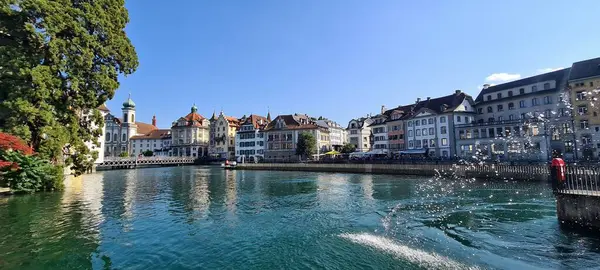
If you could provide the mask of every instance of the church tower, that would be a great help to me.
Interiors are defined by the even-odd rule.
[[[135,104],[131,98],[130,94],[128,98],[125,102],[124,101],[122,110],[123,114],[123,118],[120,142],[121,140],[121,148],[128,152],[128,154],[131,154],[129,150],[129,138],[137,134],[137,126],[135,123]]]

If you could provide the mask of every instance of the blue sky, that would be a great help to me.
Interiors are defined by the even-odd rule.
[[[265,115],[269,107],[272,115],[298,113],[327,117],[345,125],[351,118],[378,112],[381,106],[393,107],[414,102],[418,98],[442,96],[460,89],[476,97],[482,84],[534,75],[545,69],[568,67],[573,62],[600,56],[600,36],[598,32],[600,1],[540,1],[534,0],[472,1],[389,1],[327,0],[283,1],[275,0],[253,1],[217,1],[171,0],[167,6],[160,0],[129,0],[126,4],[130,14],[130,23],[126,30],[138,53],[140,65],[136,73],[121,80],[121,85],[114,99],[106,103],[114,114],[120,114],[121,104],[130,92],[137,106],[137,120],[150,123],[153,114],[157,115],[159,127],[166,128],[178,118],[188,113],[194,102],[199,108],[199,113],[209,118],[214,110],[233,116],[256,114]]]

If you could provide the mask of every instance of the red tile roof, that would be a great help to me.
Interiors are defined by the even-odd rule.
[[[261,116],[257,115],[249,115],[251,116],[247,117],[243,124],[252,124],[256,129],[260,128],[264,128],[269,122],[266,117]],[[262,123],[261,125],[261,121],[262,119]]]
[[[135,123],[137,126],[137,133],[140,134],[147,134],[153,131],[158,129],[158,128],[150,124],[145,123],[141,122],[135,122]]]
[[[276,129],[276,123],[280,120],[284,122],[287,129],[314,129],[318,128],[315,122],[311,120],[311,118],[306,115],[302,114],[296,114],[292,115],[279,115],[271,122],[265,127],[265,130],[271,130]]]
[[[103,104],[101,105],[96,109],[107,112],[111,111],[107,108],[105,104]]]
[[[170,131],[169,129],[158,129],[152,131],[147,134],[143,135],[137,135],[130,138],[131,140],[138,139],[160,139],[164,138],[169,137],[171,136]]]

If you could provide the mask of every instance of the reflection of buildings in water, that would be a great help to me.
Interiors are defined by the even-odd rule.
[[[360,181],[363,193],[364,198],[369,201],[373,201],[373,175],[369,174],[364,174],[360,176]]]
[[[125,188],[124,197],[124,211],[123,215],[125,219],[131,219],[133,216],[133,209],[135,200],[136,192],[136,170],[128,170],[124,175]]]
[[[348,182],[348,177],[349,176],[345,175],[326,173],[316,175],[317,195],[317,199],[321,202],[339,203],[343,203],[350,198],[350,186]]]
[[[85,208],[84,215],[88,218],[84,218],[85,221],[89,222],[89,228],[93,228],[97,233],[96,237],[100,238],[99,237],[99,226],[105,219],[102,213],[103,198],[104,192],[104,187],[103,178],[102,174],[93,174],[89,175],[86,175],[82,178],[85,178],[83,186],[82,195],[82,201],[85,202],[86,210]]]
[[[208,187],[208,169],[199,169],[193,171],[193,173],[189,175],[189,180],[193,185],[193,191],[189,194],[190,198],[190,208],[194,211],[198,213],[201,217],[205,217],[208,213],[208,211],[210,204],[210,199]]]
[[[227,209],[231,214],[235,214],[237,201],[237,189],[236,174],[236,170],[224,170],[225,174],[226,182],[226,205]]]

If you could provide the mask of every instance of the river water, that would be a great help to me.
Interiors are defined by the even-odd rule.
[[[553,269],[578,269],[600,267],[600,239],[561,230],[556,219],[554,199],[548,185],[537,183],[498,182],[420,178],[410,176],[254,171],[231,171],[213,167],[193,167],[189,166],[101,172],[72,180],[64,192],[48,193],[0,198],[0,269]]]

